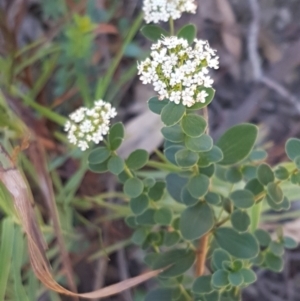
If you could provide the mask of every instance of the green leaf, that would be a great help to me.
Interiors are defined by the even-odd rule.
[[[152,97],[148,102],[148,106],[151,111],[156,114],[160,115],[162,111],[162,110],[169,102],[169,100],[160,100],[156,97]]]
[[[241,161],[247,157],[252,150],[254,146],[257,136],[258,132],[258,128],[254,125],[245,123],[246,124],[241,124],[233,127],[226,131],[218,141],[216,145],[222,150],[224,157],[222,161],[218,164],[225,165],[230,165],[235,164]]]
[[[220,301],[220,293],[218,291],[214,291],[208,294],[204,294],[204,301]]]
[[[181,191],[181,200],[184,204],[188,206],[192,206],[198,203],[199,201],[199,199],[198,198],[194,198],[190,193],[186,187],[184,187]]]
[[[264,188],[260,182],[255,178],[251,180],[246,184],[245,189],[250,191],[251,192],[252,192],[255,197],[261,194],[264,190]]]
[[[130,207],[133,213],[136,215],[142,214],[148,207],[149,205],[149,199],[146,194],[142,194],[136,198],[131,199],[130,202]]]
[[[156,210],[155,210],[151,208],[149,209],[148,209],[141,214],[136,217],[136,223],[140,225],[153,225],[155,224],[154,217]]]
[[[281,203],[283,201],[284,197],[283,191],[282,190],[278,184],[274,183],[269,183],[267,186],[267,188],[268,196],[277,204]]]
[[[181,198],[181,191],[186,184],[187,184],[188,180],[187,178],[180,177],[178,174],[174,173],[170,173],[166,178],[166,184],[167,190],[173,199],[180,203],[182,203]]]
[[[214,214],[212,210],[208,204],[204,202],[200,202],[193,206],[188,207],[182,212],[180,222],[180,230],[184,238],[188,240],[193,240],[197,239],[201,237],[213,228],[214,224]]]
[[[294,161],[300,154],[300,139],[292,138],[290,138],[286,143],[285,148],[287,155],[291,161]]]
[[[180,236],[178,232],[177,231],[173,231],[171,232],[166,232],[164,235],[164,239],[163,244],[168,247],[171,247],[175,245],[179,242],[181,237]]]
[[[118,181],[119,179],[120,183],[125,184],[125,182],[131,177],[124,171],[122,171],[118,176]]]
[[[225,176],[228,182],[233,183],[237,183],[241,181],[243,176],[241,171],[236,167],[230,167],[226,172]]]
[[[281,166],[280,166],[275,170],[275,175],[277,179],[282,180],[287,180],[289,177],[289,172],[285,167]]]
[[[148,39],[154,42],[155,42],[162,38],[162,36],[166,36],[165,37],[169,35],[167,31],[160,27],[156,25],[152,25],[146,25],[141,28],[141,33]]]
[[[281,256],[284,254],[284,244],[283,242],[275,241],[271,241],[271,243],[269,245],[269,250],[275,255],[280,257]]]
[[[260,245],[260,246],[264,247],[268,247],[271,241],[271,237],[269,233],[267,231],[260,229],[256,229],[258,230],[255,230],[254,234],[258,241]]]
[[[256,174],[257,168],[256,166],[248,165],[244,165],[242,168],[242,172],[245,179],[248,181],[253,179],[256,178]]]
[[[268,205],[275,211],[285,211],[289,209],[290,209],[291,204],[289,200],[285,197],[281,203],[275,203],[272,198],[268,195],[267,194],[266,198]]]
[[[107,167],[110,172],[116,175],[119,175],[124,169],[125,164],[123,159],[117,156],[112,156],[108,161]]]
[[[133,170],[137,170],[140,169],[146,165],[149,159],[149,155],[147,151],[140,149],[133,151],[129,156],[126,161],[125,161],[128,168]]]
[[[170,141],[173,142],[178,143],[184,141],[185,136],[184,133],[183,133],[180,125],[176,124],[176,125],[169,127],[163,127],[161,131],[165,139]]]
[[[293,173],[291,176],[291,182],[296,185],[300,185],[300,172],[295,172],[297,173]]]
[[[184,149],[182,145],[172,145],[174,146],[170,146],[166,148],[165,147],[164,153],[166,157],[169,161],[175,165],[177,165],[177,163],[175,159],[175,156],[177,152],[183,149]]]
[[[214,264],[215,269],[223,269],[223,262],[230,262],[231,260],[231,258],[228,252],[222,249],[215,249],[213,253],[212,260],[213,266]]]
[[[90,164],[90,163],[88,164],[89,168],[92,172],[99,173],[103,173],[108,171],[108,160],[102,163],[94,164]]]
[[[254,195],[248,190],[236,190],[230,194],[230,199],[232,200],[236,207],[243,209],[245,209],[249,208],[253,206],[255,202]]]
[[[211,102],[214,97],[215,93],[215,90],[211,88],[200,87],[202,88],[198,90],[200,91],[198,92],[205,91],[208,95],[205,100],[205,103],[199,103],[201,102],[196,103],[191,107],[188,108],[188,110],[198,110],[208,106]]]
[[[146,178],[143,180],[144,184],[147,188],[152,188],[155,184],[156,182],[154,178],[150,177]]]
[[[298,170],[300,169],[300,155],[296,157],[294,161],[295,164]]]
[[[212,276],[212,285],[217,288],[220,288],[225,287],[229,285],[229,278],[228,280],[229,275],[228,272],[227,272],[223,270],[217,270]]]
[[[206,276],[202,276],[197,278],[194,282],[192,288],[193,293],[198,294],[210,293],[214,290],[211,283],[212,279],[212,275],[208,275]]]
[[[205,201],[212,205],[217,205],[221,204],[221,200],[222,202],[220,195],[216,193],[212,192],[208,192],[205,196]]]
[[[270,252],[267,252],[265,256],[265,262],[267,267],[271,270],[275,272],[281,272],[283,269],[283,260],[282,258],[277,256]]]
[[[257,177],[261,184],[265,186],[266,186],[270,183],[274,182],[275,178],[274,174],[271,168],[268,164],[264,163],[260,165],[259,166],[257,169]]]
[[[229,273],[228,278],[229,281],[231,285],[237,287],[242,285],[243,283],[243,274],[239,271],[235,272],[233,272]]]
[[[267,157],[267,152],[264,150],[253,150],[250,155],[249,158],[252,162],[262,161],[266,159]]]
[[[163,253],[159,254],[158,258],[155,261],[153,265],[153,269],[157,269],[164,268],[170,266],[169,268],[160,274],[160,277],[166,278],[179,276],[186,272],[193,264],[195,260],[195,255],[194,251],[190,250],[176,249]]]
[[[174,289],[172,288],[158,288],[149,292],[144,300],[145,301],[171,301],[175,299],[173,297],[174,293]]]
[[[199,158],[198,154],[189,150],[185,149],[182,149],[175,153],[175,159],[178,165],[179,166],[187,168],[187,167],[191,167],[196,164]]]
[[[89,154],[88,159],[89,164],[93,164],[93,165],[97,164],[102,163],[107,160],[110,156],[111,154],[110,150],[109,150],[105,147],[97,147]]]
[[[144,189],[144,185],[142,181],[140,179],[136,178],[131,178],[127,180],[124,185],[124,193],[130,197],[133,198],[135,198],[142,194],[142,193]]]
[[[244,268],[240,270],[240,272],[242,275],[244,282],[244,283],[248,285],[253,283],[256,282],[257,278],[257,277],[253,270]]]
[[[13,220],[10,218],[4,218],[2,221],[1,241],[0,252],[0,269],[1,273],[0,282],[0,300],[5,300],[5,293],[7,289],[7,285],[9,276],[10,267],[12,259],[13,247],[14,243],[15,227]]]
[[[133,229],[134,229],[139,225],[136,223],[136,219],[135,216],[129,216],[125,218],[125,222],[127,226]]]
[[[176,104],[173,102],[169,102],[162,110],[161,115],[161,119],[166,126],[172,126],[176,124],[181,120],[184,115],[186,111],[186,109],[184,105],[182,104]]]
[[[213,145],[213,141],[211,137],[205,134],[204,134],[199,137],[194,138],[187,136],[185,138],[185,145],[189,150],[197,152],[206,152],[212,149]]]
[[[144,228],[140,228],[136,230],[133,234],[131,238],[131,241],[135,244],[141,246],[143,245],[146,240],[148,233],[148,231]]]
[[[206,152],[202,152],[198,155],[200,155],[200,160],[199,158],[198,165],[201,167],[206,167],[214,163],[220,162],[223,158],[223,154],[221,150],[221,149],[216,146],[213,146],[212,149]]]
[[[235,229],[239,232],[243,232],[247,231],[251,223],[250,218],[246,211],[245,211],[238,209],[239,210],[235,210],[231,215],[231,223],[234,228]]]
[[[206,167],[199,167],[199,173],[202,174],[203,174],[210,178],[214,175],[216,167],[215,168],[215,164],[212,164]]]
[[[285,248],[290,249],[294,249],[298,247],[298,243],[292,238],[287,236],[284,236],[283,240]]]
[[[197,137],[201,136],[204,132],[207,126],[207,124],[204,118],[198,115],[192,114],[187,114],[182,118],[181,125],[184,133],[190,137]]]
[[[233,229],[224,227],[225,228],[220,228],[215,231],[214,235],[215,239],[219,246],[225,250],[233,256],[237,258],[244,259],[250,259],[255,257],[259,253],[259,249],[258,242],[252,234],[248,233],[240,233]]]
[[[161,181],[159,181],[155,183],[153,187],[151,187],[148,193],[149,196],[151,200],[155,201],[159,201],[163,196],[166,185],[166,183]]]
[[[122,123],[120,122],[113,125],[112,126],[109,131],[108,138],[109,146],[110,150],[114,151],[114,150],[118,149],[121,144],[122,144],[124,137],[124,127]]]
[[[187,40],[189,44],[192,44],[196,36],[197,30],[195,25],[193,24],[188,24],[184,26],[178,31],[177,36],[179,38],[183,38]]]
[[[188,183],[187,188],[192,196],[196,198],[199,198],[203,196],[207,193],[209,187],[210,181],[208,177],[200,174],[201,175],[197,175],[191,178]]]
[[[164,207],[163,207],[155,211],[154,219],[157,224],[164,225],[166,226],[171,224],[173,216],[173,213],[171,209]]]

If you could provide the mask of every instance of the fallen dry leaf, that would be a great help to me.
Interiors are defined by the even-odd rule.
[[[2,146],[0,144],[0,152],[3,153],[6,159],[10,164],[10,168],[6,169],[0,168],[0,180],[5,186],[8,191],[11,195],[14,202],[14,206],[19,217],[28,241],[28,247],[30,260],[32,268],[37,278],[47,287],[52,290],[65,295],[89,299],[102,298],[117,294],[123,291],[135,286],[156,276],[164,270],[162,269],[148,272],[138,276],[98,290],[89,293],[77,294],[66,289],[57,283],[53,277],[50,270],[50,265],[45,253],[46,245],[41,232],[36,221],[33,209],[31,205],[31,201],[33,197],[29,188],[24,178]]]

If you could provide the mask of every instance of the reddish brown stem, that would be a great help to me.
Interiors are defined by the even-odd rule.
[[[201,276],[204,274],[205,270],[205,264],[208,250],[209,234],[206,234],[201,238],[199,242],[199,246],[196,258],[196,270],[195,272],[197,277]]]

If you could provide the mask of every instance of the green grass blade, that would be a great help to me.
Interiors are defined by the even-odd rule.
[[[28,297],[27,297],[25,289],[23,286],[21,275],[22,264],[24,249],[24,239],[20,227],[15,228],[14,244],[13,251],[12,270],[14,281],[14,286],[15,300],[18,301],[29,301]]]
[[[130,28],[130,29],[126,37],[120,50],[112,62],[110,67],[107,71],[106,75],[98,81],[96,91],[96,99],[102,99],[106,93],[108,87],[112,80],[112,78],[123,56],[127,46],[132,40],[135,35],[139,29],[143,20],[143,14],[140,14],[136,19]]]
[[[1,243],[0,250],[0,271],[1,275],[0,280],[0,300],[4,300],[7,283],[8,278],[11,264],[13,247],[15,230],[15,226],[13,220],[10,218],[5,218],[2,223]]]

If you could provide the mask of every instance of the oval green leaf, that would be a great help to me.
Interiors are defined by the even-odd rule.
[[[141,33],[148,39],[154,42],[155,42],[162,38],[162,36],[167,36],[169,35],[168,32],[159,26],[150,24],[151,25],[146,25],[141,28]]]
[[[176,151],[175,158],[176,162],[178,165],[179,166],[184,167],[186,168],[191,167],[196,164],[199,158],[198,154],[187,149],[182,149],[177,152]]]
[[[111,153],[106,147],[97,147],[89,154],[88,159],[89,164],[97,164],[102,163],[108,159]]]
[[[294,138],[290,138],[286,143],[285,148],[287,155],[288,156],[290,160],[294,161],[300,154],[300,139]]]
[[[195,25],[193,24],[188,24],[184,26],[178,31],[177,36],[179,38],[183,38],[187,40],[190,45],[194,40],[196,36],[197,30]]]
[[[191,178],[188,183],[187,188],[191,195],[196,198],[199,198],[203,196],[207,193],[209,187],[210,181],[210,180],[207,176],[203,175],[200,174]]]
[[[180,223],[180,230],[184,238],[188,240],[193,240],[197,239],[201,237],[213,228],[214,224],[214,214],[210,206],[205,202],[199,202],[198,204],[189,207],[184,210],[181,216]]]
[[[176,124],[181,120],[184,115],[186,111],[186,109],[184,105],[180,104],[175,104],[174,102],[170,102],[165,106],[164,106],[161,112],[161,119],[166,126],[172,126]]]
[[[133,198],[135,198],[142,194],[144,187],[144,182],[137,178],[130,178],[125,182],[124,187],[124,193],[130,197]]]
[[[197,152],[206,152],[212,149],[213,145],[213,141],[211,137],[208,135],[204,134],[202,135],[194,138],[187,136],[185,138],[185,145],[189,150]]]
[[[107,163],[108,170],[112,173],[116,175],[118,175],[123,171],[125,166],[124,161],[123,159],[117,156],[112,156],[108,161],[108,165]]]
[[[225,228],[220,228],[215,231],[214,235],[215,239],[219,246],[225,250],[234,257],[242,259],[250,259],[256,257],[259,252],[259,246],[257,241],[253,235],[249,233],[240,233],[235,230],[230,228],[224,227]]]
[[[153,268],[154,269],[166,268],[166,267],[170,266],[170,268],[169,268],[160,274],[160,277],[166,278],[175,277],[179,276],[186,272],[193,264],[195,260],[195,255],[194,251],[190,250],[177,249],[163,253],[159,254],[158,258],[154,261]]]
[[[181,129],[180,125],[176,124],[176,125],[169,127],[163,127],[161,130],[161,132],[165,139],[170,141],[173,142],[178,143],[184,141],[185,136]]]
[[[218,164],[225,165],[230,165],[235,164],[241,161],[247,157],[250,153],[254,147],[258,132],[257,126],[250,124],[244,123],[246,124],[241,124],[233,127],[226,131],[218,141],[216,145],[222,150],[224,156],[223,160]]]
[[[246,211],[245,211],[238,209],[239,210],[235,210],[231,215],[231,223],[234,228],[235,229],[239,232],[245,232],[249,228],[251,221],[249,216]]]
[[[275,178],[274,173],[269,165],[265,163],[262,163],[257,169],[257,178],[262,185],[267,186],[269,183],[274,182]]]
[[[154,97],[150,99],[149,98],[148,105],[149,109],[154,113],[160,115],[162,110],[169,102],[170,101],[166,99],[164,100],[159,100],[158,97]]]
[[[136,170],[140,169],[145,166],[149,159],[149,155],[147,151],[141,149],[137,149],[139,150],[136,150],[130,154],[126,161],[126,164],[129,169]]]
[[[189,114],[187,115],[186,115],[182,118],[181,125],[184,132],[184,133],[190,137],[197,137],[201,136],[204,132],[207,126],[207,124],[204,118],[198,115],[193,114]]]
[[[230,199],[232,200],[236,207],[243,209],[245,209],[249,208],[253,206],[255,202],[255,199],[253,193],[248,190],[236,190],[230,194]]]

